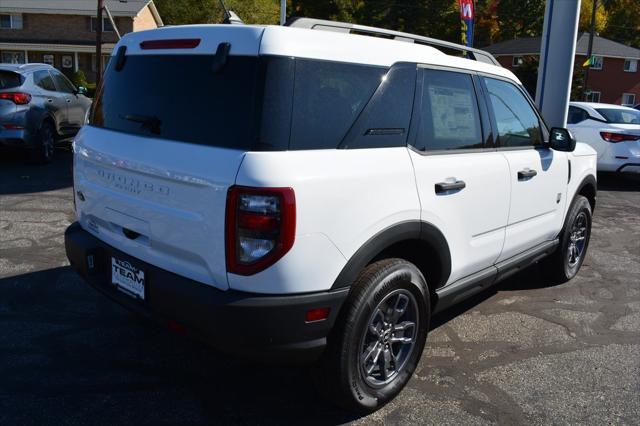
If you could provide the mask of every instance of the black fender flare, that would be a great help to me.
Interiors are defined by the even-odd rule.
[[[573,203],[575,199],[587,185],[593,186],[594,192],[594,201],[592,207],[594,211],[597,197],[597,181],[595,175],[590,174],[585,176],[578,186],[572,198],[571,203],[569,206]]]
[[[449,246],[446,239],[440,230],[430,223],[417,220],[402,222],[391,226],[379,232],[362,245],[348,261],[334,282],[332,290],[351,286],[364,267],[372,261],[377,255],[393,245],[404,241],[417,240],[427,243],[437,255],[438,259],[430,259],[439,263],[441,276],[438,283],[430,283],[438,287],[446,283],[451,271],[451,256]]]

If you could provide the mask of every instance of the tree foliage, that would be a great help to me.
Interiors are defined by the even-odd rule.
[[[208,23],[221,23],[224,17],[224,13],[219,0],[155,0],[155,3],[164,22],[167,25],[199,24]],[[245,23],[250,24],[277,24],[279,21],[280,4],[278,0],[225,0],[226,9],[232,10],[238,14]]]
[[[288,17],[301,16],[350,22],[413,33],[460,43],[461,37],[458,0],[288,0]],[[546,0],[476,0],[476,15],[474,45],[481,46],[515,38],[540,36],[542,32]],[[640,0],[598,0],[596,19],[596,30],[600,35],[623,43],[640,47]],[[196,23],[217,23],[223,20],[223,12],[218,0],[154,0],[166,24],[173,25]],[[276,24],[279,20],[279,0],[224,0],[227,8],[233,10],[247,23]],[[581,0],[580,31],[587,31],[590,26],[591,12],[594,0]]]

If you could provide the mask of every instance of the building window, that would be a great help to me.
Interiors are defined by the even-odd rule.
[[[586,93],[585,94],[585,101],[588,102],[592,102],[599,103],[600,101],[600,95],[601,93],[597,91],[590,91]]]
[[[0,14],[0,29],[22,29],[23,27],[22,14]]]
[[[22,64],[26,63],[25,57],[25,53],[21,52],[3,51],[0,57],[0,62],[4,63],[15,64]]]
[[[635,104],[635,94],[629,93],[623,93],[622,98],[622,105],[625,106],[634,106]]]
[[[106,69],[108,62],[110,58],[110,55],[102,55],[102,72]],[[91,58],[91,71],[95,72],[97,71],[96,62],[96,55],[92,53]]]
[[[590,69],[598,70],[602,70],[603,66],[603,57],[599,56],[593,56],[593,62],[590,67]]]
[[[638,63],[637,59],[625,59],[624,66],[624,71],[627,72],[636,72],[637,70],[637,63]]]
[[[103,24],[102,27],[102,31],[105,32],[113,32],[114,30],[110,20],[109,21],[108,17],[103,17],[102,20]],[[96,22],[97,24],[97,18],[95,17],[91,17],[91,29],[90,27],[91,32],[95,32],[97,27]]]
[[[514,56],[512,59],[512,65],[513,67],[517,67],[523,64],[524,62],[524,60],[522,56]]]

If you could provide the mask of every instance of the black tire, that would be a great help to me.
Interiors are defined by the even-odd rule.
[[[36,145],[31,151],[31,159],[35,162],[41,164],[46,164],[51,162],[53,158],[55,150],[56,138],[55,130],[51,122],[47,120],[43,122],[39,130]]]
[[[560,243],[558,248],[542,265],[547,276],[554,284],[559,284],[564,283],[572,279],[578,272],[586,256],[591,232],[592,216],[591,207],[586,197],[577,194],[568,212],[563,230],[560,237]]]
[[[342,309],[334,329],[329,337],[327,349],[316,371],[316,380],[320,390],[328,398],[344,408],[361,413],[374,411],[395,397],[410,379],[421,357],[429,328],[430,312],[429,290],[422,274],[414,265],[402,259],[384,259],[366,267],[353,285],[349,296]]]

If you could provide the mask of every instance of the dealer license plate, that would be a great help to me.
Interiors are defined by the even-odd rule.
[[[144,271],[135,267],[129,262],[112,257],[112,282],[119,289],[133,297],[144,300],[145,296],[145,278]]]

